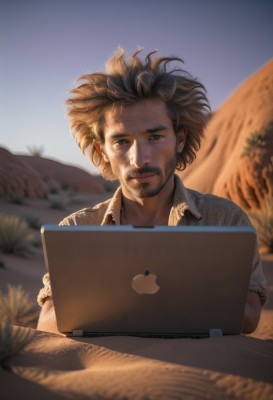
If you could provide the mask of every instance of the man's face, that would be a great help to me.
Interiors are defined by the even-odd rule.
[[[128,198],[132,199],[152,197],[160,193],[174,173],[176,166],[176,153],[182,151],[185,142],[178,140],[173,129],[172,122],[167,113],[167,111],[164,101],[157,99],[146,99],[125,107],[120,111],[110,110],[106,113],[105,120],[103,155],[105,161],[110,163],[114,175],[119,179],[124,195]]]

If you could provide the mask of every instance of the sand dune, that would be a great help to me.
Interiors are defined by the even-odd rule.
[[[27,393],[37,393],[38,398],[111,399],[218,399],[250,399],[269,400],[273,398],[273,340],[262,340],[241,336],[204,339],[154,339],[114,337],[115,338],[71,339],[37,331],[34,339],[21,353],[13,357],[9,364],[14,374],[6,379],[7,371],[1,374],[4,382],[1,386],[1,392],[5,399],[14,399],[20,387]]]

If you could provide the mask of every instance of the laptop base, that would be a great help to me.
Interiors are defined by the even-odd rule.
[[[80,329],[76,329],[69,333],[66,333],[66,336],[71,337],[81,337],[85,336],[90,337],[96,337],[119,336],[129,336],[145,338],[163,338],[167,339],[186,338],[197,338],[219,337],[224,335],[221,329],[212,328],[208,333],[158,333],[160,334],[154,333],[129,333],[119,332],[115,333],[105,332],[98,332],[94,333],[86,332]]]

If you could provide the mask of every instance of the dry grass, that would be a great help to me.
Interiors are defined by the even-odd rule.
[[[12,215],[0,215],[0,251],[4,253],[11,254],[21,254],[26,252],[30,249],[32,242],[32,235],[27,223],[16,216]]]
[[[40,157],[44,154],[45,150],[44,146],[40,145],[42,146],[33,145],[31,146],[27,146],[28,151],[31,156]]]
[[[251,157],[254,151],[258,148],[263,148],[265,145],[264,133],[262,132],[254,132],[247,138],[245,146],[243,150],[242,156],[245,157]]]
[[[8,369],[8,362],[10,358],[19,352],[32,340],[35,335],[35,331],[29,328],[18,327],[12,326],[6,323],[2,323],[4,324],[0,324],[0,367]]]
[[[267,144],[266,143],[266,139],[267,137],[272,135],[273,127],[273,121],[271,121],[265,129],[251,133],[246,140],[245,146],[241,155],[243,157],[252,157],[256,149],[265,149]]]
[[[31,214],[26,214],[25,216],[24,214],[24,219],[29,227],[30,228],[36,230],[40,230],[42,223],[37,215]]]
[[[8,369],[8,360],[23,349],[32,339],[35,336],[36,332],[29,327],[37,323],[38,313],[33,302],[30,301],[27,293],[20,286],[16,287],[8,286],[8,292],[5,296],[0,290],[0,367]]]
[[[31,301],[29,299],[28,293],[24,291],[21,286],[14,286],[8,285],[8,291],[5,296],[0,290],[0,323],[5,323],[12,325],[28,326],[32,326],[36,325],[38,317],[38,311],[35,304]]]

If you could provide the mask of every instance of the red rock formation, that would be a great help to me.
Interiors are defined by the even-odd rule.
[[[102,183],[98,180],[96,176],[92,175],[78,167],[67,165],[60,162],[42,157],[21,155],[18,158],[33,168],[48,185],[50,190],[55,188],[57,190],[65,188],[74,190],[75,192],[88,193],[86,194],[104,193],[105,189]]]
[[[268,196],[273,196],[273,74],[273,61],[271,61],[239,87],[235,92],[211,118],[208,123],[205,134],[205,139],[194,163],[184,172],[179,173],[187,186],[203,192],[208,192],[229,198],[245,209],[262,208],[265,200]],[[252,147],[246,155],[245,147]]]
[[[273,203],[273,124],[270,124],[266,130],[261,132],[261,144],[254,143],[248,151],[243,151],[237,161],[230,169],[228,177],[225,182],[221,182],[218,180],[214,189],[215,193],[231,199],[243,208],[247,210],[260,209],[265,205],[267,201],[271,198]]]
[[[14,155],[4,148],[0,148],[0,197],[3,198],[26,197],[35,198],[43,198],[47,197],[48,193],[47,187],[38,174],[31,167]]]

